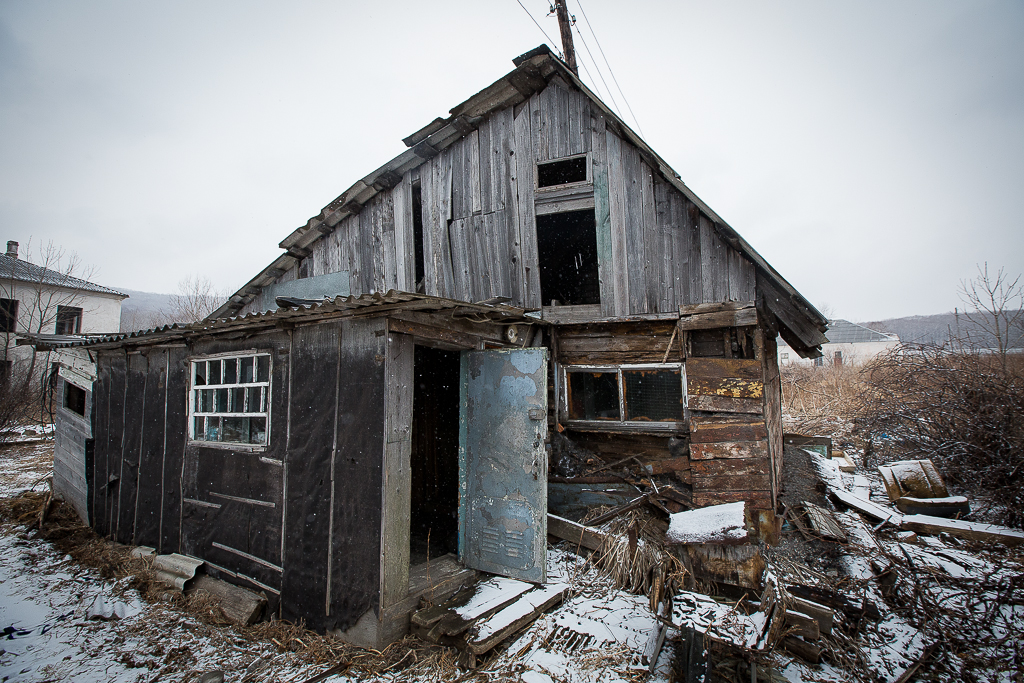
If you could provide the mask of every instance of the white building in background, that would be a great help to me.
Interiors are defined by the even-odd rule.
[[[70,336],[118,333],[122,301],[128,296],[115,290],[75,277],[70,273],[45,267],[19,258],[17,241],[8,241],[6,254],[0,253],[0,333],[3,339],[0,355],[0,377],[9,377],[14,364],[31,361],[34,351],[32,346],[17,346],[17,338],[27,336]],[[37,362],[37,373],[46,370],[45,363]]]
[[[845,364],[862,365],[879,355],[898,345],[900,340],[897,335],[879,332],[845,320],[831,320],[826,336],[829,341],[821,347],[823,356],[816,359],[803,359],[796,353],[780,338],[778,342],[779,366],[805,366],[840,365]]]

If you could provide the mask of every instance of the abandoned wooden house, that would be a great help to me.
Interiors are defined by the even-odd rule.
[[[548,482],[571,480],[599,463],[635,458],[696,506],[744,500],[763,529],[772,529],[782,450],[781,400],[776,336],[801,355],[817,355],[827,321],[544,46],[513,60],[516,69],[405,140],[408,150],[358,182],[280,243],[284,251],[204,323],[111,337],[66,349],[95,365],[65,373],[57,452],[79,487],[63,492],[98,532],[120,541],[200,557],[214,575],[267,594],[278,616],[337,631],[355,643],[376,646],[402,636],[420,595],[436,583],[438,557],[455,552],[463,566],[538,582],[544,581]],[[596,458],[587,467],[561,464],[565,443]]]

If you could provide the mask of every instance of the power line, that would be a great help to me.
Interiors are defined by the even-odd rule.
[[[641,137],[645,137],[638,121],[628,102],[628,100],[618,83],[613,71],[593,28],[580,1],[576,0],[587,24],[592,34],[612,78],[624,101],[629,112],[634,120]]]
[[[523,4],[520,0],[516,0],[519,5],[527,14],[533,22],[542,33],[552,46],[554,46],[560,57],[562,53],[558,48],[558,44],[550,38],[541,26]]]
[[[597,71],[601,81],[608,92],[610,98],[615,109],[618,110],[619,108],[611,90],[607,85],[602,73],[597,62],[594,58],[584,37],[577,24],[574,21],[574,25],[587,53],[589,58],[595,65],[595,70]],[[585,64],[583,64],[585,71],[597,89],[597,81],[591,75]],[[599,96],[603,98],[604,94],[599,89]]]

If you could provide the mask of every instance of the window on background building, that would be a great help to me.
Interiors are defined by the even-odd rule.
[[[55,334],[60,335],[72,335],[79,334],[81,330],[82,316],[82,308],[69,306],[57,306]]]
[[[246,354],[197,360],[192,361],[192,382],[190,406],[191,420],[191,439],[195,441],[257,445],[268,444],[270,387],[270,354]]]
[[[843,357],[841,351],[836,351],[834,355],[834,364],[837,366],[843,366]]]
[[[814,366],[819,366],[817,367],[823,366],[823,357],[818,357],[814,359]]]
[[[786,360],[790,359],[789,358],[789,354],[787,353],[782,353],[781,355],[781,359]]]
[[[565,366],[564,371],[564,405],[568,422],[613,423],[674,423],[683,420],[685,400],[684,376],[681,364],[659,364],[655,365],[591,366]]]
[[[19,301],[10,299],[0,299],[0,332],[9,333],[16,332]]]

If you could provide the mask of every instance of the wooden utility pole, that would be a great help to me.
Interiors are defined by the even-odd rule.
[[[556,15],[559,23],[561,40],[566,63],[571,71],[578,77],[579,75],[575,55],[570,20],[567,8],[564,0],[557,0],[555,6]]]

